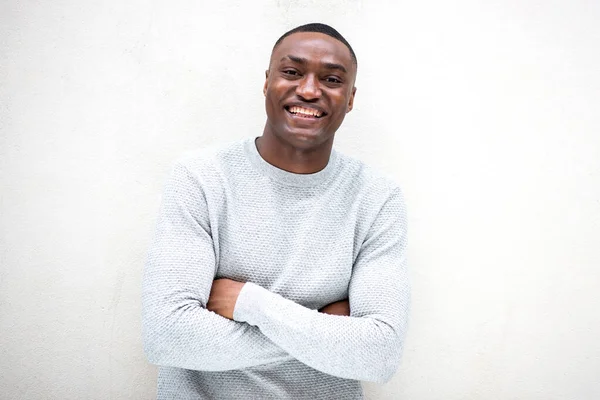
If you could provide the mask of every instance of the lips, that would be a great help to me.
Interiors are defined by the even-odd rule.
[[[311,107],[302,105],[286,105],[284,108],[291,114],[298,117],[307,118],[317,118],[315,119],[322,118],[328,114],[322,110],[318,108]]]

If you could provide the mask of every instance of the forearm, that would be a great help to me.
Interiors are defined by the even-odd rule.
[[[146,291],[144,306],[144,345],[150,361],[155,364],[174,366],[190,369],[216,371],[245,368],[263,364],[294,359],[260,332],[258,328],[242,322],[236,322],[220,316],[192,302],[181,308],[186,310],[176,322],[176,316],[167,316],[172,314],[163,302],[157,304],[153,299],[161,296],[153,296],[151,291]],[[349,315],[347,300],[324,306],[323,312],[339,315]],[[183,344],[181,338],[189,338],[192,334],[197,336],[191,344]],[[211,329],[219,335],[208,335],[201,337],[202,332],[210,333]],[[203,329],[197,329],[193,326],[207,327]],[[185,365],[195,365],[195,368],[182,366]],[[155,316],[167,314],[160,319]]]
[[[157,304],[160,297],[154,297],[148,292],[144,300],[143,315],[144,349],[150,362],[156,364],[196,370],[217,371],[240,369],[280,361],[293,359],[290,355],[270,340],[257,328],[244,323],[229,320],[207,310],[194,300],[182,300],[179,306]]]
[[[262,333],[295,358],[311,367],[328,374],[348,379],[381,382],[385,382],[390,379],[397,367],[402,350],[404,334],[404,325],[399,325],[395,322],[386,321],[385,317],[378,316],[366,317],[350,317],[324,314],[304,307],[253,284],[246,284],[242,290],[235,309],[234,318],[259,327]]]

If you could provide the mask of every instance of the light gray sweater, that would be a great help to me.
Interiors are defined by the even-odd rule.
[[[365,165],[334,150],[325,170],[305,175],[286,172],[267,163],[259,154],[252,138],[231,145],[191,153],[176,162],[165,188],[154,240],[151,245],[143,279],[143,335],[145,351],[150,362],[159,365],[158,399],[362,399],[361,381],[387,382],[399,366],[407,324],[409,301],[409,287],[406,260],[406,216],[402,194],[397,185]],[[212,283],[217,277],[246,282],[235,305],[234,322],[206,309]],[[329,315],[316,311],[326,305],[347,298],[350,302],[351,316]]]

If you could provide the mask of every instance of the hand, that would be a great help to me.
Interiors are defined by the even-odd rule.
[[[225,278],[223,278],[214,280],[212,285],[211,290],[206,308],[228,319],[233,320],[233,313],[237,299],[241,290],[245,283],[239,282]]]
[[[350,316],[350,308],[348,299],[332,303],[320,309],[319,312],[328,314],[337,315]]]

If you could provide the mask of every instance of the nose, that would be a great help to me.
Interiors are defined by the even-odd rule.
[[[296,94],[304,99],[309,101],[318,99],[321,95],[321,90],[319,84],[319,80],[315,76],[311,74],[307,74],[298,82],[298,86],[296,88]]]

